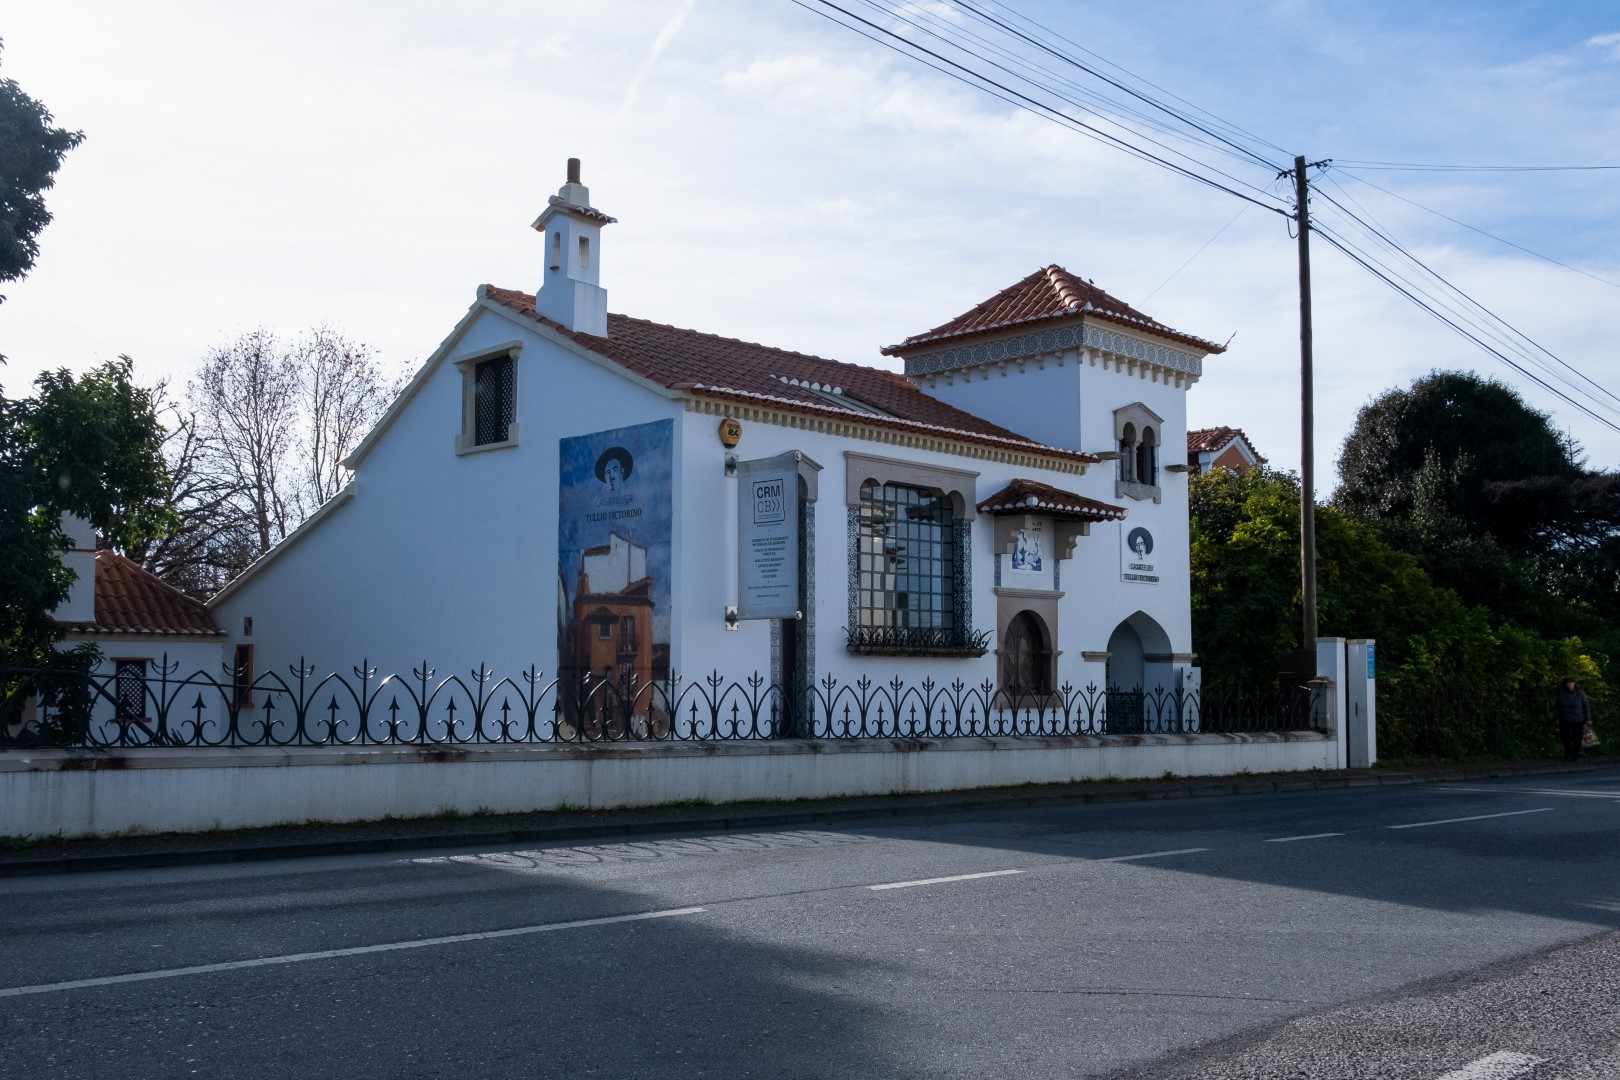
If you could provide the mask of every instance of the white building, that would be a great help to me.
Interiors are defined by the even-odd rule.
[[[233,649],[250,647],[257,671],[286,673],[303,658],[318,670],[346,672],[360,663],[402,674],[424,663],[461,675],[482,662],[508,677],[526,668],[614,670],[639,677],[759,674],[800,691],[825,679],[982,684],[1036,695],[1061,686],[1174,686],[1191,663],[1186,466],[1159,453],[1186,443],[1185,396],[1219,346],[1162,325],[1059,266],[1044,267],[949,322],[882,350],[904,360],[903,375],[608,313],[601,230],[615,220],[593,207],[572,161],[570,178],[538,218],[538,290],[481,286],[472,305],[349,460],[353,482],[209,604]],[[743,485],[785,466],[799,492],[758,501]],[[756,547],[747,530],[791,521],[800,513],[795,539]],[[783,573],[768,619],[745,591]]]

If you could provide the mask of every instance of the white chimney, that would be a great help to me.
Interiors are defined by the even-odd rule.
[[[95,533],[89,522],[65,511],[61,516],[61,529],[69,537],[69,545],[62,553],[62,563],[76,574],[76,578],[67,597],[51,614],[54,619],[61,622],[93,622],[95,618],[94,596],[95,576]]]
[[[576,332],[605,337],[607,333],[606,290],[599,285],[601,227],[617,220],[590,206],[589,191],[580,181],[580,159],[569,158],[567,180],[532,226],[543,235],[546,272],[536,295],[536,312]]]

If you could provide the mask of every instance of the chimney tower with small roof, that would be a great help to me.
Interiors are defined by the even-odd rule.
[[[535,297],[536,312],[575,332],[604,337],[607,333],[606,290],[600,286],[600,228],[617,220],[591,206],[588,188],[580,182],[580,160],[572,157],[568,161],[567,181],[532,225],[544,237],[545,273]]]

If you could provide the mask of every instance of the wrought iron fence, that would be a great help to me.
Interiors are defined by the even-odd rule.
[[[0,669],[0,686],[25,705],[0,718],[0,748],[21,746],[142,747],[453,745],[892,738],[940,738],[1301,731],[1324,726],[1320,700],[1306,685],[1194,690],[1077,688],[1067,684],[1050,693],[1011,693],[983,683],[826,678],[795,696],[758,674],[732,680],[716,672],[697,679],[670,678],[640,684],[590,675],[568,679],[548,678],[536,667],[505,677],[485,666],[443,676],[425,662],[406,675],[383,675],[363,661],[347,675],[319,670],[301,661],[283,674],[268,671],[247,685],[230,672],[182,674],[165,656],[135,685],[127,674]]]

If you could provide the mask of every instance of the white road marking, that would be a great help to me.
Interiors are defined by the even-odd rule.
[[[563,930],[669,917],[704,912],[701,906],[597,918],[349,948],[292,954],[80,980],[0,989],[0,998],[23,996],[259,967],[283,965],[309,961],[521,936]]]
[[[1527,1072],[1542,1063],[1544,1059],[1525,1054],[1507,1051],[1502,1051],[1478,1059],[1458,1069],[1447,1073],[1436,1080],[1507,1080]]]
[[[1472,816],[1404,824],[1387,826],[1390,829],[1403,829],[1472,821],[1523,815],[1551,811],[1552,807],[1525,810]]]
[[[1339,832],[1324,832],[1326,833],[1309,834],[1267,839],[1263,842],[1274,843],[1290,842],[1342,836],[1346,834]]]
[[[878,891],[902,888],[996,877],[1023,873],[1024,871],[1015,869],[976,873],[882,884],[867,886],[869,890]]]
[[[1487,792],[1501,794],[1538,794],[1605,799],[1613,801],[1620,801],[1620,791],[1603,791],[1564,789],[1498,788],[1484,788],[1448,786],[1439,789],[1444,791],[1467,792]]]
[[[1129,861],[1177,855],[1202,852],[1211,850],[1205,846],[1193,848],[1169,850],[1105,858],[1097,861],[1112,862]]]

